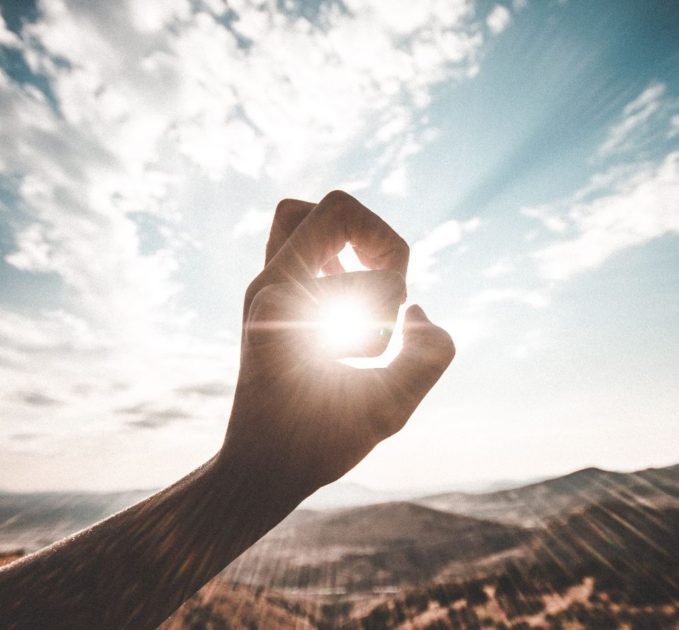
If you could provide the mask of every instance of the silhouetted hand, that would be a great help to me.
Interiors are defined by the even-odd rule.
[[[272,497],[300,500],[324,484],[332,482],[352,468],[383,439],[401,429],[424,396],[437,381],[454,356],[454,347],[449,334],[429,321],[420,307],[411,305],[405,316],[403,349],[396,359],[386,368],[356,369],[337,361],[319,347],[316,331],[308,325],[307,316],[318,294],[332,278],[318,279],[318,271],[342,272],[336,255],[349,241],[363,264],[378,272],[364,272],[366,283],[401,302],[405,299],[405,277],[409,252],[407,244],[381,219],[348,194],[336,191],[327,195],[318,205],[292,199],[281,202],[277,208],[267,249],[265,268],[249,287],[245,298],[240,372],[231,418],[222,455],[230,462],[235,457],[248,467],[254,479],[263,479],[270,488]]]
[[[0,608],[3,628],[154,628],[199,588],[292,511],[297,504],[317,488],[340,477],[362,459],[379,441],[399,430],[453,358],[454,347],[448,334],[431,323],[416,305],[406,312],[402,352],[386,369],[357,370],[334,360],[332,353],[324,352],[307,320],[317,297],[339,282],[360,285],[393,315],[404,296],[408,249],[404,241],[378,217],[348,195],[334,191],[317,205],[292,200],[279,204],[269,239],[265,269],[251,284],[245,296],[240,376],[224,445],[216,456],[170,487],[92,527],[0,570]],[[318,271],[342,272],[336,254],[350,241],[369,271],[353,278],[348,275],[317,279]]]

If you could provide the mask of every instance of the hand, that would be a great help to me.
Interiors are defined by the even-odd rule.
[[[63,627],[74,628],[110,627],[155,628],[170,612],[289,513],[297,504],[317,488],[338,478],[360,461],[380,440],[398,431],[453,358],[455,348],[446,332],[430,323],[419,307],[411,307],[406,313],[403,350],[391,365],[383,369],[356,370],[333,360],[309,343],[309,332],[296,325],[315,288],[326,282],[316,280],[318,270],[341,272],[336,255],[349,240],[366,266],[381,273],[365,277],[386,289],[386,295],[402,297],[408,256],[407,245],[389,226],[350,196],[335,191],[317,205],[295,201],[282,202],[277,209],[269,241],[265,269],[251,284],[245,299],[241,367],[230,424],[219,454],[169,488],[73,537],[0,570],[0,608],[5,628]]]
[[[421,308],[413,305],[406,311],[402,352],[386,369],[355,369],[314,350],[309,331],[297,325],[311,298],[309,287],[324,282],[317,280],[318,271],[342,271],[335,255],[350,241],[362,263],[371,269],[387,271],[380,277],[395,290],[405,292],[404,280],[409,253],[407,244],[385,222],[346,193],[331,192],[318,205],[286,199],[277,208],[267,249],[265,268],[251,284],[245,296],[240,372],[232,413],[222,454],[228,462],[236,458],[258,479],[270,488],[272,498],[281,494],[298,502],[320,487],[339,478],[359,462],[377,443],[401,429],[424,396],[436,382],[454,357],[454,346],[449,335],[428,320]]]

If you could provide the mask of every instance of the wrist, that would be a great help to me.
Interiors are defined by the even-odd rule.
[[[257,530],[270,529],[297,507],[314,490],[305,486],[290,473],[285,463],[280,461],[281,453],[263,452],[260,443],[250,443],[241,439],[235,440],[228,435],[223,446],[212,462],[214,485],[215,491],[220,494],[224,503],[230,511],[237,510],[247,518]]]

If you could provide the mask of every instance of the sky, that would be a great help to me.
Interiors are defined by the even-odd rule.
[[[237,374],[242,294],[261,268],[269,225],[277,202],[286,196],[318,201],[329,189],[345,189],[383,217],[410,243],[409,297],[451,333],[459,351],[454,363],[401,432],[384,442],[345,479],[379,489],[456,487],[476,482],[556,475],[591,465],[623,471],[678,462],[679,454],[679,4],[663,1],[304,0],[149,0],[124,3],[48,0],[35,3],[0,0],[0,488],[6,491],[153,488],[171,483],[213,455],[223,440]]]

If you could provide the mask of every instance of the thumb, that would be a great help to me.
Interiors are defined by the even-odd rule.
[[[408,413],[401,420],[401,427],[434,385],[454,358],[455,348],[451,337],[445,330],[435,325],[429,320],[421,307],[415,304],[406,310],[403,337],[403,348],[396,358],[384,371],[385,380],[389,383],[389,389],[397,399],[402,411]]]
[[[407,310],[405,314],[403,334],[403,349],[389,368],[396,370],[403,370],[421,378],[434,378],[428,389],[435,383],[451,362],[455,355],[455,349],[453,341],[448,332],[432,323],[419,305],[412,305]]]

